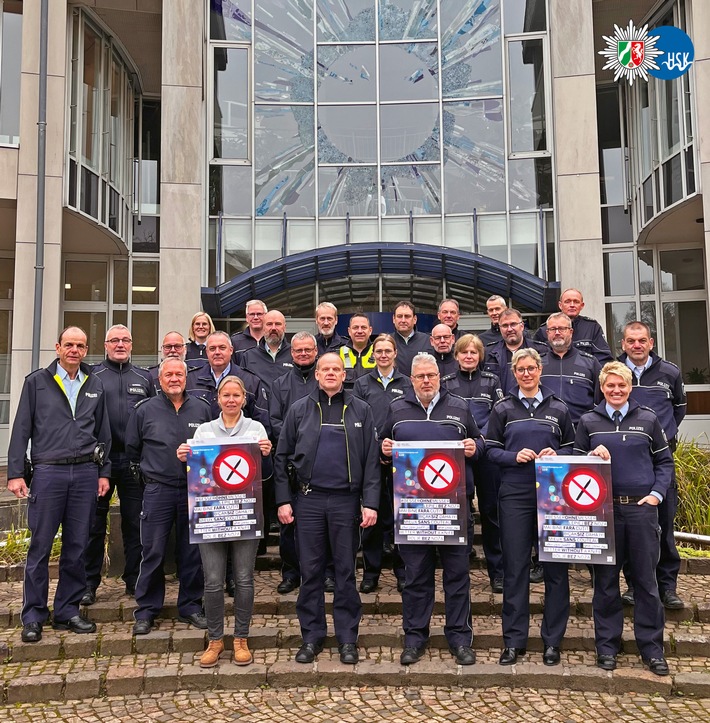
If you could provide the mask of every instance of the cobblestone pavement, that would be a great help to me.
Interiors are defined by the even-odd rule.
[[[68,723],[111,723],[121,721],[140,723],[202,722],[221,723],[229,721],[281,723],[292,721],[324,722],[389,721],[394,723],[460,721],[545,721],[553,723],[600,721],[685,721],[689,723],[710,722],[710,699],[665,698],[629,693],[622,697],[604,694],[522,689],[455,690],[432,687],[412,688],[335,688],[258,689],[246,692],[196,692],[149,696],[112,698],[62,704],[37,704],[0,707],[0,719],[8,723],[21,723],[59,720]]]

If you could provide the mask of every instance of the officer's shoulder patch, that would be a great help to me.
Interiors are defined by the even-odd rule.
[[[490,347],[498,344],[499,342],[500,344],[500,339],[498,340],[493,340],[486,343],[486,347]]]
[[[148,402],[152,399],[157,398],[155,397],[147,397],[139,401],[134,405],[134,409],[138,408],[142,405]]]
[[[441,382],[447,381],[455,378],[456,376],[456,371],[452,373],[448,374],[441,378]]]
[[[32,371],[28,374],[26,375],[25,379],[28,379],[33,376],[43,371],[47,371],[46,368],[41,367],[41,368]]]
[[[483,370],[482,372],[481,370],[481,377],[485,378],[496,379],[497,381],[497,375],[491,372]]]
[[[585,357],[591,359],[595,359],[594,355],[581,349],[577,349],[578,352],[580,356]]]
[[[594,322],[596,322],[596,320],[591,317],[579,314],[577,318],[587,321]]]
[[[209,406],[211,406],[210,401],[206,398],[201,396],[195,395],[190,395],[190,398],[201,400],[199,401]]]

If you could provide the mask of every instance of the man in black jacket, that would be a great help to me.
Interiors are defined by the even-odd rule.
[[[286,323],[284,315],[279,310],[272,310],[264,316],[264,333],[257,346],[244,352],[240,361],[240,365],[260,378],[264,384],[268,394],[272,382],[280,376],[288,372],[292,367],[292,361],[289,342],[285,339]]]
[[[417,319],[415,307],[410,301],[401,301],[395,307],[393,313],[393,322],[395,329],[394,336],[397,348],[397,369],[406,375],[410,374],[412,361],[415,355],[421,352],[429,352],[431,348],[429,335],[415,330]]]
[[[32,372],[25,380],[13,426],[8,453],[8,489],[20,499],[28,498],[28,525],[32,534],[25,567],[21,620],[23,625],[22,638],[23,642],[38,642],[42,636],[42,627],[49,617],[48,600],[48,561],[54,539],[61,523],[63,532],[58,584],[55,595],[52,628],[79,633],[95,633],[96,625],[78,615],[80,600],[86,589],[84,554],[89,537],[97,496],[104,496],[109,490],[111,434],[104,389],[91,368],[81,362],[87,354],[87,336],[79,327],[69,327],[63,330],[56,345],[57,359],[49,367]],[[28,441],[34,473],[30,490],[24,477]]]
[[[128,596],[134,594],[141,558],[140,527],[140,514],[142,503],[142,488],[132,474],[125,450],[125,432],[129,416],[138,402],[155,395],[155,389],[148,371],[134,366],[130,359],[133,344],[130,331],[126,326],[118,324],[111,327],[107,332],[104,345],[106,354],[105,360],[94,368],[94,374],[102,383],[105,392],[112,439],[110,460],[112,465],[109,491],[97,500],[95,516],[85,556],[87,587],[81,602],[84,606],[93,604],[96,599],[96,591],[101,581],[109,505],[114,489],[118,490],[121,519],[121,530],[124,553],[124,571],[122,576]]]
[[[255,347],[263,335],[264,327],[264,317],[268,312],[268,308],[261,300],[253,299],[246,302],[245,312],[247,325],[243,330],[232,335],[231,340],[233,348],[233,363],[240,364],[242,354],[247,350]]]
[[[148,635],[163,606],[165,591],[163,566],[168,538],[173,524],[176,528],[176,554],[179,583],[178,602],[178,619],[201,629],[208,628],[201,608],[204,584],[199,549],[189,542],[186,465],[177,458],[177,447],[193,436],[200,424],[212,421],[209,405],[205,400],[186,394],[186,365],[182,360],[170,358],[160,364],[159,378],[161,393],[138,404],[129,420],[125,440],[126,452],[130,462],[139,465],[145,485],[141,518],[142,559],[136,587],[135,635]]]
[[[335,588],[333,604],[333,619],[342,664],[357,664],[359,657],[356,644],[362,607],[355,580],[355,560],[358,537],[357,519],[362,516],[361,528],[375,525],[380,498],[379,458],[372,413],[368,405],[344,389],[345,371],[343,363],[337,354],[329,353],[319,359],[316,370],[319,389],[294,404],[286,415],[279,440],[275,460],[276,501],[280,523],[289,524],[295,521],[302,580],[296,608],[304,642],[295,656],[298,663],[311,663],[322,649],[327,631],[324,600],[326,557],[324,551],[330,546],[335,568]],[[298,489],[295,512],[289,482],[289,464]]]

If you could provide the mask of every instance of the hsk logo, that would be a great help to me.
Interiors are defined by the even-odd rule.
[[[629,21],[628,27],[623,29],[616,25],[614,36],[602,36],[607,45],[606,49],[599,51],[599,55],[607,57],[603,70],[614,70],[614,82],[622,77],[626,78],[631,86],[639,77],[648,82],[648,74],[663,80],[671,80],[679,77],[688,71],[694,58],[693,44],[689,36],[679,28],[672,26],[659,26],[649,33],[647,24],[640,29],[635,26],[633,21]]]

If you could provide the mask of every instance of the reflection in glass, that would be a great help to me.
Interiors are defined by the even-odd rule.
[[[377,162],[376,116],[377,110],[375,105],[368,106],[318,106],[318,129],[319,163]]]
[[[635,289],[633,265],[633,251],[625,252],[609,253],[604,255],[605,296],[621,296],[632,295],[635,293]]]
[[[0,310],[0,394],[9,394],[10,390],[11,355],[10,351],[11,347],[12,333],[12,311],[8,309],[6,310]],[[0,423],[7,423],[7,419],[3,419],[2,415],[0,415]]]
[[[639,134],[641,157],[641,178],[645,177],[651,172],[653,163],[656,156],[656,123],[652,118],[652,104],[653,92],[656,86],[653,78],[649,78],[649,82],[638,84],[640,124],[640,134]]]
[[[65,264],[64,301],[106,301],[107,295],[107,262],[79,261],[67,260]]]
[[[481,211],[505,211],[504,127],[501,100],[493,99],[481,101],[467,101],[446,104],[445,109],[450,112],[446,117],[456,118],[450,136],[445,134],[445,155],[444,178],[446,190],[446,213]]]
[[[375,13],[374,0],[317,0],[317,40],[321,42],[375,41]]]
[[[704,262],[702,249],[681,249],[670,251],[661,251],[659,255],[661,291],[682,291],[701,290],[705,288],[704,273]]]
[[[686,192],[688,196],[694,193],[696,189],[695,184],[694,155],[694,148],[692,145],[685,150],[686,172]]]
[[[601,207],[602,233],[602,240],[604,244],[629,243],[633,241],[633,234],[630,215],[622,206]]]
[[[623,327],[628,323],[637,319],[635,302],[615,302],[617,303],[606,304],[606,336],[614,356],[618,357],[622,352],[620,341],[621,342]]]
[[[408,214],[411,210],[415,215],[430,214],[437,214],[441,212],[441,183],[439,165],[427,166],[410,165],[412,166],[382,166],[380,182],[383,199],[381,211],[382,216]]]
[[[439,161],[439,132],[438,115],[439,107],[437,103],[423,103],[412,105],[401,104],[380,106],[380,117],[381,157],[382,162],[404,160],[427,161]]]
[[[341,46],[326,46],[318,48],[318,102],[374,102],[376,98],[376,88],[375,45],[361,46],[339,45]]]
[[[2,36],[0,40],[0,87],[2,91],[0,95],[0,143],[15,144],[19,143],[20,103],[20,90],[22,47],[22,14],[5,11],[2,14]]]
[[[209,171],[209,214],[215,216],[221,212],[226,215],[251,215],[252,211],[251,184],[252,169],[248,166],[211,165]]]
[[[541,38],[523,41],[512,41],[508,45],[510,87],[509,92],[511,139],[511,152],[538,151],[547,150],[543,50],[543,42]]]
[[[313,102],[313,4],[296,0],[256,0],[255,7],[254,70],[255,96],[257,101],[271,101],[290,100],[298,102]]]
[[[210,0],[210,38],[214,40],[247,41],[251,39],[251,0]]]
[[[113,292],[112,294],[113,304],[117,304],[124,305],[128,303],[128,261],[124,259],[115,259],[113,263],[114,272],[113,279]]]
[[[519,210],[535,208],[551,208],[553,200],[552,173],[552,162],[550,158],[537,158],[533,159],[513,160],[509,161],[509,206],[511,210]]]
[[[282,222],[268,219],[258,219],[255,226],[255,245],[254,262],[256,266],[281,258],[282,254]]]
[[[503,0],[505,29],[506,35],[517,33],[543,31],[546,29],[546,0]]]
[[[13,293],[14,285],[14,259],[0,257],[0,299],[12,299],[14,295]]]
[[[314,216],[314,152],[313,107],[297,107],[257,106],[255,112],[254,154],[256,170],[256,216],[281,215],[285,211],[292,215]]]
[[[468,96],[502,95],[501,34],[500,0],[479,0],[472,2],[462,2],[458,0],[441,0],[442,54],[442,91],[445,98],[458,98]]]
[[[642,188],[643,200],[643,222],[646,223],[653,217],[654,213],[653,196],[652,177],[649,177],[643,184]]]
[[[641,313],[640,320],[648,325],[651,331],[652,336],[656,341],[658,338],[657,331],[656,306],[655,301],[641,301],[640,304]]]
[[[678,79],[658,84],[660,112],[661,160],[665,160],[680,148],[680,119],[678,97]]]
[[[380,47],[380,100],[385,101],[438,100],[438,58],[437,45],[433,43],[417,43],[405,45],[384,45]]]
[[[683,197],[682,180],[681,155],[679,153],[663,164],[664,195],[665,207],[669,206],[678,201]]]
[[[144,261],[134,260],[133,265],[133,271],[131,295],[133,304],[159,304],[159,261]]]
[[[241,159],[248,157],[248,124],[247,120],[248,108],[248,52],[242,48],[215,48],[214,69],[214,158]]]
[[[477,218],[479,248],[481,255],[506,263],[508,262],[507,228],[505,215],[484,215]]]
[[[223,281],[225,282],[251,269],[252,261],[251,222],[246,220],[242,221],[233,220],[223,222],[223,234],[224,274]]]
[[[376,167],[328,167],[319,169],[319,201],[318,206],[319,214],[326,216],[344,216],[349,212],[351,216],[377,216],[378,191]]]
[[[653,294],[655,290],[655,279],[653,257],[653,250],[638,250],[638,257],[639,283],[639,292],[641,295],[648,294]]]
[[[142,136],[140,140],[142,154],[140,170],[141,176],[140,180],[141,206],[142,213],[158,214],[160,209],[160,155],[161,133],[161,107],[159,101],[142,100]],[[136,189],[138,185],[137,178],[135,184]]]
[[[101,80],[100,76],[101,60],[101,39],[89,28],[85,25],[84,34],[83,100],[84,102],[82,131],[83,135],[82,146],[82,161],[93,170],[98,171],[99,163],[100,131],[100,98]]]
[[[663,303],[663,315],[665,350],[664,357],[678,366],[686,383],[710,383],[710,369],[708,347],[706,301],[687,301],[689,302]]]
[[[159,313],[155,311],[134,311],[132,313],[131,331],[133,340],[132,361],[141,366],[149,366],[158,362],[158,329]]]
[[[436,38],[437,30],[436,0],[379,0],[379,40],[421,39]]]
[[[135,216],[133,220],[133,233],[132,248],[133,252],[148,253],[158,253],[160,250],[160,218],[156,216],[149,216],[143,215],[140,224]]]
[[[535,275],[539,275],[539,257],[538,250],[540,231],[540,219],[538,214],[532,213],[510,215],[510,223],[511,265]]]
[[[610,205],[623,204],[625,198],[623,178],[624,150],[622,146],[619,111],[619,89],[615,86],[608,88],[598,88],[597,93],[597,121],[600,167],[601,203]]]

